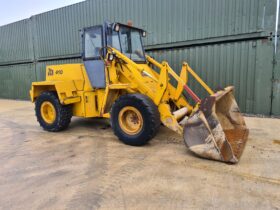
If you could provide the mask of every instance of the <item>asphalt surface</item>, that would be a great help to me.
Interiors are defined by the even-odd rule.
[[[30,102],[6,100],[0,100],[0,209],[126,209],[248,209],[280,209],[280,119],[273,119],[246,117],[246,122],[250,130],[250,134],[248,142],[240,162],[236,166],[198,158],[188,151],[180,137],[162,126],[158,135],[152,140],[150,144],[143,147],[133,147],[122,144],[114,135],[106,120],[73,118],[71,125],[68,130],[58,133],[51,133],[43,131],[39,126],[34,115],[34,105]]]

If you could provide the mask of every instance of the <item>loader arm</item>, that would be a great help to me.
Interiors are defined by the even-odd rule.
[[[183,63],[181,71],[180,76],[177,75],[174,70],[170,67],[168,63],[164,61],[160,63],[154,59],[149,56],[146,56],[148,62],[160,69],[159,76],[155,71],[154,74],[149,74],[145,72],[142,67],[138,65],[130,59],[114,48],[108,47],[107,49],[112,52],[120,59],[124,61],[129,67],[129,71],[123,72],[128,79],[133,77],[134,83],[138,84],[138,88],[143,89],[143,92],[146,92],[149,97],[153,99],[156,105],[160,104],[162,99],[166,101],[172,99],[176,104],[182,96],[183,89],[194,99],[198,106],[201,100],[191,89],[187,84],[188,80],[188,73],[190,73],[196,80],[210,95],[214,95],[214,91],[196,74],[186,62]],[[156,91],[152,91],[143,83],[142,78],[142,73],[146,73],[154,81],[158,84]],[[178,82],[176,90],[169,82],[170,79],[169,74]],[[167,89],[171,94],[170,98],[163,97]],[[185,106],[190,110],[194,109],[186,100]],[[181,107],[180,102],[177,107]]]
[[[191,68],[187,63],[183,63],[182,69],[180,75],[177,75],[167,62],[160,63],[148,56],[145,57],[149,63],[160,69],[159,75],[155,71],[148,73],[142,66],[137,64],[117,50],[109,47],[107,57],[111,52],[118,59],[122,60],[127,68],[121,68],[121,72],[131,83],[136,84],[135,90],[150,97],[158,107],[162,123],[167,127],[183,136],[186,144],[192,152],[202,157],[226,162],[237,163],[244,149],[248,136],[248,131],[243,118],[233,95],[233,87],[228,87],[215,93]],[[191,89],[187,84],[189,74],[208,92],[209,96],[201,100]],[[188,94],[196,103],[194,107],[190,105],[182,94],[185,89]],[[143,75],[148,76],[156,85],[152,88],[143,82]],[[170,83],[170,76],[174,78],[177,82],[177,88],[173,87]],[[170,101],[173,101],[177,107],[177,111],[171,111]],[[182,97],[185,102],[185,107],[182,107],[179,101]]]
[[[194,72],[186,62],[183,63],[183,65],[180,76],[177,75],[167,62],[164,62],[161,64],[149,56],[146,56],[148,61],[160,69],[164,68],[165,65],[167,68],[168,73],[178,82],[178,85],[176,91],[176,96],[175,98],[182,94],[183,89],[185,89],[192,98],[197,102],[201,102],[201,101],[197,95],[193,92],[187,84],[187,80],[184,78],[188,78],[188,75],[186,74],[190,73],[202,86],[210,95],[213,95],[214,93],[208,85]]]
[[[214,93],[196,73],[190,68],[188,64],[184,62],[181,71],[180,76],[177,75],[167,62],[163,61],[161,64],[149,56],[146,56],[148,62],[156,67],[160,69],[159,75],[155,70],[144,68],[130,59],[122,53],[116,49],[111,47],[107,47],[108,55],[113,54],[119,62],[113,61],[110,66],[109,74],[112,82],[119,83],[115,76],[119,73],[116,73],[117,69],[116,66],[118,62],[121,65],[119,72],[127,78],[130,83],[129,88],[134,86],[134,90],[150,97],[158,107],[161,116],[161,120],[164,125],[174,131],[182,135],[183,131],[183,127],[180,123],[182,119],[183,119],[199,108],[201,100],[191,89],[187,84],[189,72],[206,90],[210,94]],[[193,98],[196,103],[195,107],[189,104],[185,97],[182,94],[184,90]],[[178,83],[176,89],[170,82],[170,77],[173,77]],[[148,77],[155,85],[153,86],[148,86],[145,80]],[[171,110],[170,101],[171,101],[177,106],[177,110]],[[121,85],[117,84],[114,85],[110,84],[107,89]],[[106,102],[104,104],[106,107]],[[107,101],[106,97],[105,101]]]
[[[201,84],[210,95],[215,94],[198,75],[190,68],[188,64],[184,62],[181,71],[180,76],[177,75],[167,62],[162,62],[162,64],[158,62],[149,56],[146,56],[148,62],[160,69],[159,75],[154,71],[152,75],[147,72],[140,66],[124,55],[116,49],[109,47],[107,49],[115,54],[118,58],[122,60],[128,65],[129,71],[123,71],[122,73],[128,78],[133,78],[134,83],[138,84],[137,88],[143,89],[143,92],[147,92],[148,96],[153,99],[156,105],[160,104],[161,100],[159,99],[167,100],[163,97],[167,89],[172,93],[171,99],[176,103],[182,95],[184,88],[187,92],[197,103],[201,101],[197,95],[193,92],[187,84],[188,72]],[[156,91],[152,91],[146,86],[142,82],[143,76],[140,74],[146,74],[154,81],[158,84]],[[170,79],[169,74],[178,82],[177,89],[171,88],[173,87],[169,82]],[[187,106],[190,110],[193,107],[186,101]],[[179,103],[177,107],[180,107]]]
[[[172,86],[169,82],[170,78],[169,75],[170,75],[169,71],[174,73],[175,76],[177,74],[165,63],[162,65],[160,65],[161,69],[159,74],[151,68],[146,64],[144,66],[136,63],[120,52],[116,49],[108,47],[108,54],[113,53],[116,59],[110,64],[109,73],[110,77],[115,78],[115,67],[118,66],[117,70],[119,75],[123,75],[130,83],[129,87],[136,92],[139,92],[151,98],[158,107],[162,123],[167,127],[181,135],[183,131],[183,127],[179,124],[178,120],[181,120],[183,117],[192,112],[193,108],[187,101],[185,97],[181,93],[177,95],[176,101],[174,98],[179,87],[177,89]],[[173,101],[177,108],[177,111],[174,113],[170,106],[170,101]],[[177,77],[184,85],[186,83],[182,82],[187,78],[181,79]],[[111,83],[114,83],[113,80],[117,83],[121,83],[113,78]],[[109,84],[109,88],[117,84]]]

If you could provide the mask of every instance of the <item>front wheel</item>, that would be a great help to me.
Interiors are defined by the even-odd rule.
[[[144,95],[140,94],[128,94],[119,97],[113,105],[111,111],[111,122],[112,128],[115,134],[120,140],[126,144],[134,146],[140,146],[144,145],[151,139],[156,135],[160,126],[160,115],[157,107],[150,98]]]
[[[71,105],[62,105],[59,100],[56,93],[49,91],[45,91],[47,92],[42,92],[40,96],[36,99],[35,105],[35,109],[37,120],[42,128],[45,130],[53,132],[57,132],[66,129],[69,125],[71,120],[72,114],[72,109]]]

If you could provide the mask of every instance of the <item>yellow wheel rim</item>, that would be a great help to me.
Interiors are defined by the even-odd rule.
[[[46,123],[50,124],[54,123],[54,122],[56,118],[56,111],[54,106],[51,102],[47,101],[46,101],[42,103],[40,111],[41,111],[41,115],[43,119]]]
[[[130,135],[134,135],[138,134],[141,130],[143,126],[143,119],[141,113],[135,108],[131,106],[126,106],[128,107],[124,107],[119,113],[118,119],[121,129],[126,133]]]

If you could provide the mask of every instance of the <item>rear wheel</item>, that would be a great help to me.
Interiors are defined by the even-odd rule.
[[[111,112],[111,124],[115,134],[120,140],[126,144],[134,146],[140,146],[144,145],[151,139],[155,136],[160,126],[160,115],[158,109],[151,99],[145,95],[139,94],[128,94],[122,96],[113,104]]]
[[[48,131],[55,132],[60,131],[66,129],[69,125],[71,121],[72,113],[72,109],[71,105],[65,105],[65,106],[61,104],[55,92],[47,91],[47,92],[40,93],[42,94],[36,99],[35,105],[35,109],[37,120],[43,129]]]

